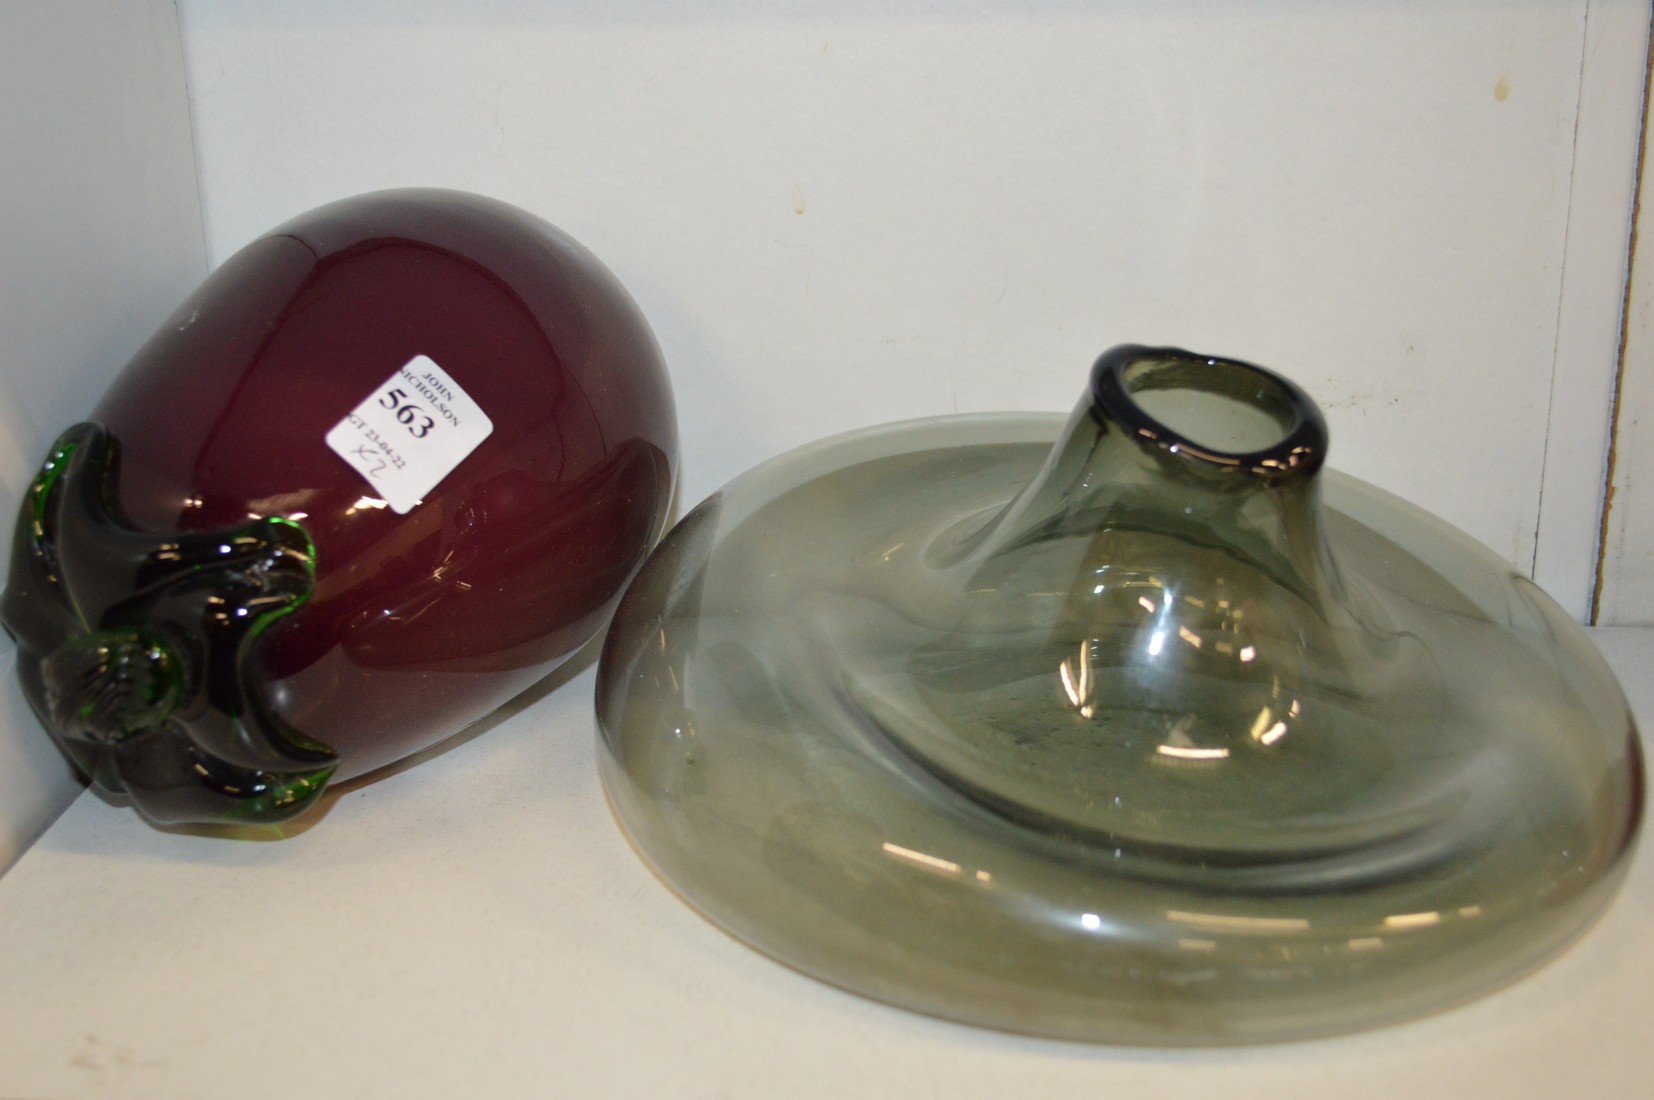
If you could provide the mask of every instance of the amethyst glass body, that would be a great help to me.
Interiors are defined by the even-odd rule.
[[[247,246],[220,267],[144,346],[91,415],[115,444],[106,493],[121,526],[142,532],[213,532],[272,517],[295,521],[313,542],[314,584],[298,605],[259,633],[243,664],[249,696],[275,722],[336,755],[335,780],[361,774],[453,734],[544,675],[595,635],[663,527],[674,481],[676,433],[670,386],[653,336],[627,292],[589,252],[551,226],[506,204],[451,191],[391,191],[344,200],[297,218]],[[331,429],[418,355],[434,361],[492,421],[492,432],[403,514],[324,441]],[[140,808],[160,820],[223,816],[149,807],[134,789]]]

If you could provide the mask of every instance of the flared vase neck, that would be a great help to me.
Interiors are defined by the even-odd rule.
[[[1221,551],[1311,603],[1341,602],[1344,592],[1324,536],[1317,476],[1328,446],[1325,423],[1311,399],[1287,379],[1249,363],[1200,355],[1176,348],[1125,345],[1106,352],[1093,367],[1090,386],[1037,478],[964,551],[972,569],[999,570],[1017,551],[1058,539],[1120,531],[1154,532]]]

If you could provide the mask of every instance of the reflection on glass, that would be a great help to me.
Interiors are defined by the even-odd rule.
[[[1561,948],[1606,902],[1623,873],[1641,805],[1634,732],[1619,689],[1578,629],[1527,581],[1452,529],[1372,487],[1320,470],[1327,443],[1320,414],[1294,385],[1258,367],[1171,350],[1129,347],[1104,355],[1071,418],[969,417],[881,428],[813,446],[757,469],[696,509],[664,542],[621,606],[599,670],[604,774],[620,817],[658,871],[717,922],[799,969],[890,1002],[979,1024],[1070,1038],[1168,1044],[1265,1041],[1373,1025],[1461,1001],[1516,976]],[[673,733],[693,722],[693,752]]]

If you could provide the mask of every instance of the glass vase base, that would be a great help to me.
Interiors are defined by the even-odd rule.
[[[601,770],[617,816],[654,869],[711,920],[765,953],[821,980],[892,1004],[977,1025],[1065,1039],[1156,1045],[1238,1044],[1310,1037],[1402,1020],[1467,1000],[1528,972],[1573,940],[1607,902],[1626,869],[1641,805],[1641,767],[1623,695],[1582,632],[1525,579],[1452,527],[1369,485],[1333,473],[1320,474],[1322,534],[1338,567],[1339,608],[1313,605],[1314,591],[1252,556],[1162,523],[1030,521],[1007,549],[983,551],[1063,451],[1061,416],[952,417],[872,429],[810,446],[755,469],[693,511],[662,544],[624,600],[605,647],[598,687]]]

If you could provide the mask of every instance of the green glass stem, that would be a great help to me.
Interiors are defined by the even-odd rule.
[[[138,532],[125,522],[114,505],[118,462],[116,443],[97,425],[82,423],[60,436],[25,497],[13,548],[10,575],[0,603],[0,621],[17,641],[19,675],[28,700],[66,754],[105,792],[130,798],[147,817],[159,823],[201,822],[274,823],[299,814],[320,795],[336,764],[332,752],[275,717],[262,698],[254,648],[260,633],[303,602],[314,584],[314,549],[304,530],[291,520],[271,517],[216,531],[175,534]]]

